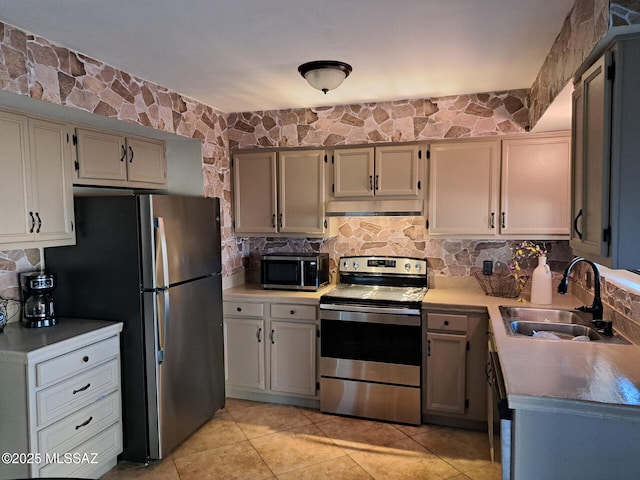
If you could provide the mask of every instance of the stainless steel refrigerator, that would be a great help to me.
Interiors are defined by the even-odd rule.
[[[220,221],[219,199],[165,195],[128,195],[124,196],[75,197],[76,246],[48,248],[45,252],[45,268],[58,276],[54,299],[58,317],[81,317],[122,321],[121,352],[124,440],[124,449],[121,459],[137,462],[163,458],[223,406],[225,401],[223,355]]]

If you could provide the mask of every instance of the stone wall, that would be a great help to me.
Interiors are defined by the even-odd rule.
[[[565,22],[531,88],[530,100],[531,98],[530,125],[534,126],[558,94],[571,80],[577,70],[596,45],[611,28],[629,25],[640,25],[640,1],[636,0],[577,0]]]
[[[98,60],[54,44],[43,38],[0,22],[0,89],[5,91],[80,110],[200,140],[203,146],[204,195],[220,197],[222,207],[223,273],[226,277],[241,269],[241,260],[233,237],[230,204],[230,182],[226,114],[166,88],[109,66]],[[17,283],[16,268],[25,269],[39,268],[39,263],[26,265],[2,261],[0,265],[0,296],[14,296]],[[19,250],[14,252],[1,252],[0,258],[7,259],[32,256],[24,251]]]

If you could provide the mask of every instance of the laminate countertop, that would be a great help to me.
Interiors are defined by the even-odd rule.
[[[581,306],[582,302],[573,296],[554,294],[551,305],[534,305],[527,301],[485,295],[480,289],[442,288],[430,288],[424,299],[423,308],[427,311],[487,312],[501,363],[510,408],[547,411],[564,411],[580,415],[600,415],[621,417],[640,421],[640,346],[633,344],[614,344],[593,342],[577,342],[527,338],[508,335],[499,309],[500,305],[571,309]],[[256,285],[242,285],[223,291],[223,299],[230,301],[261,301],[317,304],[321,295],[330,290],[334,285],[330,285],[317,292],[294,292],[278,290],[264,290]]]
[[[512,336],[508,335],[499,309],[500,305],[571,309],[584,304],[572,296],[554,295],[551,305],[534,305],[527,301],[487,296],[480,291],[453,289],[431,289],[425,297],[423,306],[425,310],[447,308],[458,311],[471,310],[488,311],[490,322],[502,368],[510,408],[547,411],[551,410],[584,415],[605,415],[630,418],[640,421],[640,346],[633,344],[610,344],[606,343],[562,341]]]
[[[15,363],[26,363],[36,360],[43,348],[66,342],[65,347],[69,352],[78,345],[83,346],[98,330],[109,329],[107,333],[115,335],[122,331],[123,325],[119,322],[71,318],[57,318],[58,324],[50,327],[36,328],[25,328],[18,322],[9,323],[0,334],[0,361]]]

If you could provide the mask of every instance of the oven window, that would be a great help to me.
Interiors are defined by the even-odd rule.
[[[421,364],[421,326],[394,325],[373,323],[330,320],[321,320],[321,357],[327,357],[418,366]]]
[[[296,261],[280,261],[270,260],[263,263],[263,283],[269,284],[292,285],[300,285],[300,262]]]

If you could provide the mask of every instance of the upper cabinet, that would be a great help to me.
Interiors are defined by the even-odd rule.
[[[0,201],[3,206],[0,210],[0,249],[70,245],[75,244],[70,135],[69,128],[65,124],[42,120],[8,112],[0,111],[0,166],[3,178],[3,187],[0,191]]]
[[[345,149],[337,149],[333,152],[334,174],[333,194],[335,198],[352,197],[418,197],[421,193],[422,183],[419,177],[419,159],[421,151],[418,145],[402,145]]]
[[[570,175],[570,139],[568,135],[549,134],[521,136],[500,140],[475,140],[437,143],[431,146],[429,217],[429,234],[490,237],[499,236],[532,237],[538,239],[565,238],[569,235]]]
[[[550,235],[568,236],[570,232],[569,224],[570,214],[570,172],[571,144],[570,135],[512,139],[502,140],[501,185],[500,230],[502,234],[526,235],[531,238]]]
[[[429,213],[428,220],[429,234],[494,236],[497,232],[497,219],[499,194],[500,162],[500,140],[474,141],[446,142],[430,145],[430,156]]]
[[[160,189],[166,187],[166,169],[165,148],[163,142],[88,129],[76,128],[77,158],[75,163],[76,173],[74,183],[80,185],[87,185]]]
[[[572,192],[572,208],[573,218],[570,244],[575,254],[612,268],[625,269],[640,269],[640,250],[637,246],[637,237],[640,230],[640,215],[638,215],[640,166],[637,157],[640,150],[640,116],[640,92],[637,87],[640,76],[640,38],[636,35],[616,40],[598,60],[587,68],[576,82],[573,97],[573,158],[574,178]]]
[[[289,150],[285,151],[266,151],[247,153],[236,153],[233,158],[234,227],[236,234],[251,235],[270,235],[322,237],[333,235],[331,224],[325,216],[324,206],[325,198],[325,165],[327,161],[324,150]]]

